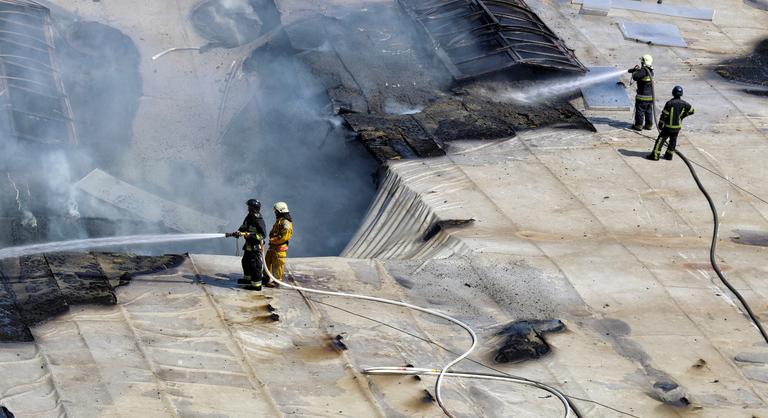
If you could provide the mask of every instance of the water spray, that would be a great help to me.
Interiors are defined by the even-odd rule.
[[[43,253],[80,250],[103,247],[128,245],[137,244],[146,244],[187,241],[220,238],[226,237],[223,233],[212,233],[207,234],[173,234],[151,235],[135,235],[111,237],[52,242],[11,247],[0,249],[0,259],[25,256]]]
[[[497,102],[515,102],[525,104],[534,104],[549,99],[569,94],[583,87],[612,79],[626,72],[626,70],[617,70],[611,72],[587,74],[573,78],[562,78],[549,81],[540,81],[528,87],[520,88],[506,88],[495,90],[484,89],[480,91],[481,94]]]
[[[178,51],[183,51],[194,50],[198,51],[202,48],[198,47],[173,47],[175,48],[170,48],[163,51],[157,54],[152,57],[152,60],[156,60],[167,54],[171,52]]]

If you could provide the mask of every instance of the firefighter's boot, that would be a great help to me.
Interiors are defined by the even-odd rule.
[[[257,291],[261,291],[262,289],[262,284],[260,281],[256,281],[254,282],[250,282],[250,284],[246,285],[245,288],[247,290]]]

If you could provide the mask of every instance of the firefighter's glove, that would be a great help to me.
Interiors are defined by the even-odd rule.
[[[640,67],[639,65],[635,65],[634,67],[628,70],[628,73],[633,73],[641,68]]]

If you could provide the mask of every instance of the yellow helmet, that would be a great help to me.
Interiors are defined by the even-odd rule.
[[[274,204],[273,208],[275,212],[280,213],[289,213],[289,209],[287,204],[284,202],[278,202]]]
[[[652,56],[650,54],[646,54],[641,57],[641,63],[646,66],[652,66],[653,60]]]

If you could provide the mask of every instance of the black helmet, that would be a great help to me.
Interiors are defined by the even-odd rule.
[[[682,97],[683,93],[683,88],[680,86],[675,86],[672,91],[672,95],[675,97]]]
[[[246,202],[246,206],[251,210],[256,211],[254,212],[259,212],[261,207],[261,203],[258,200],[254,199],[250,199]]]

